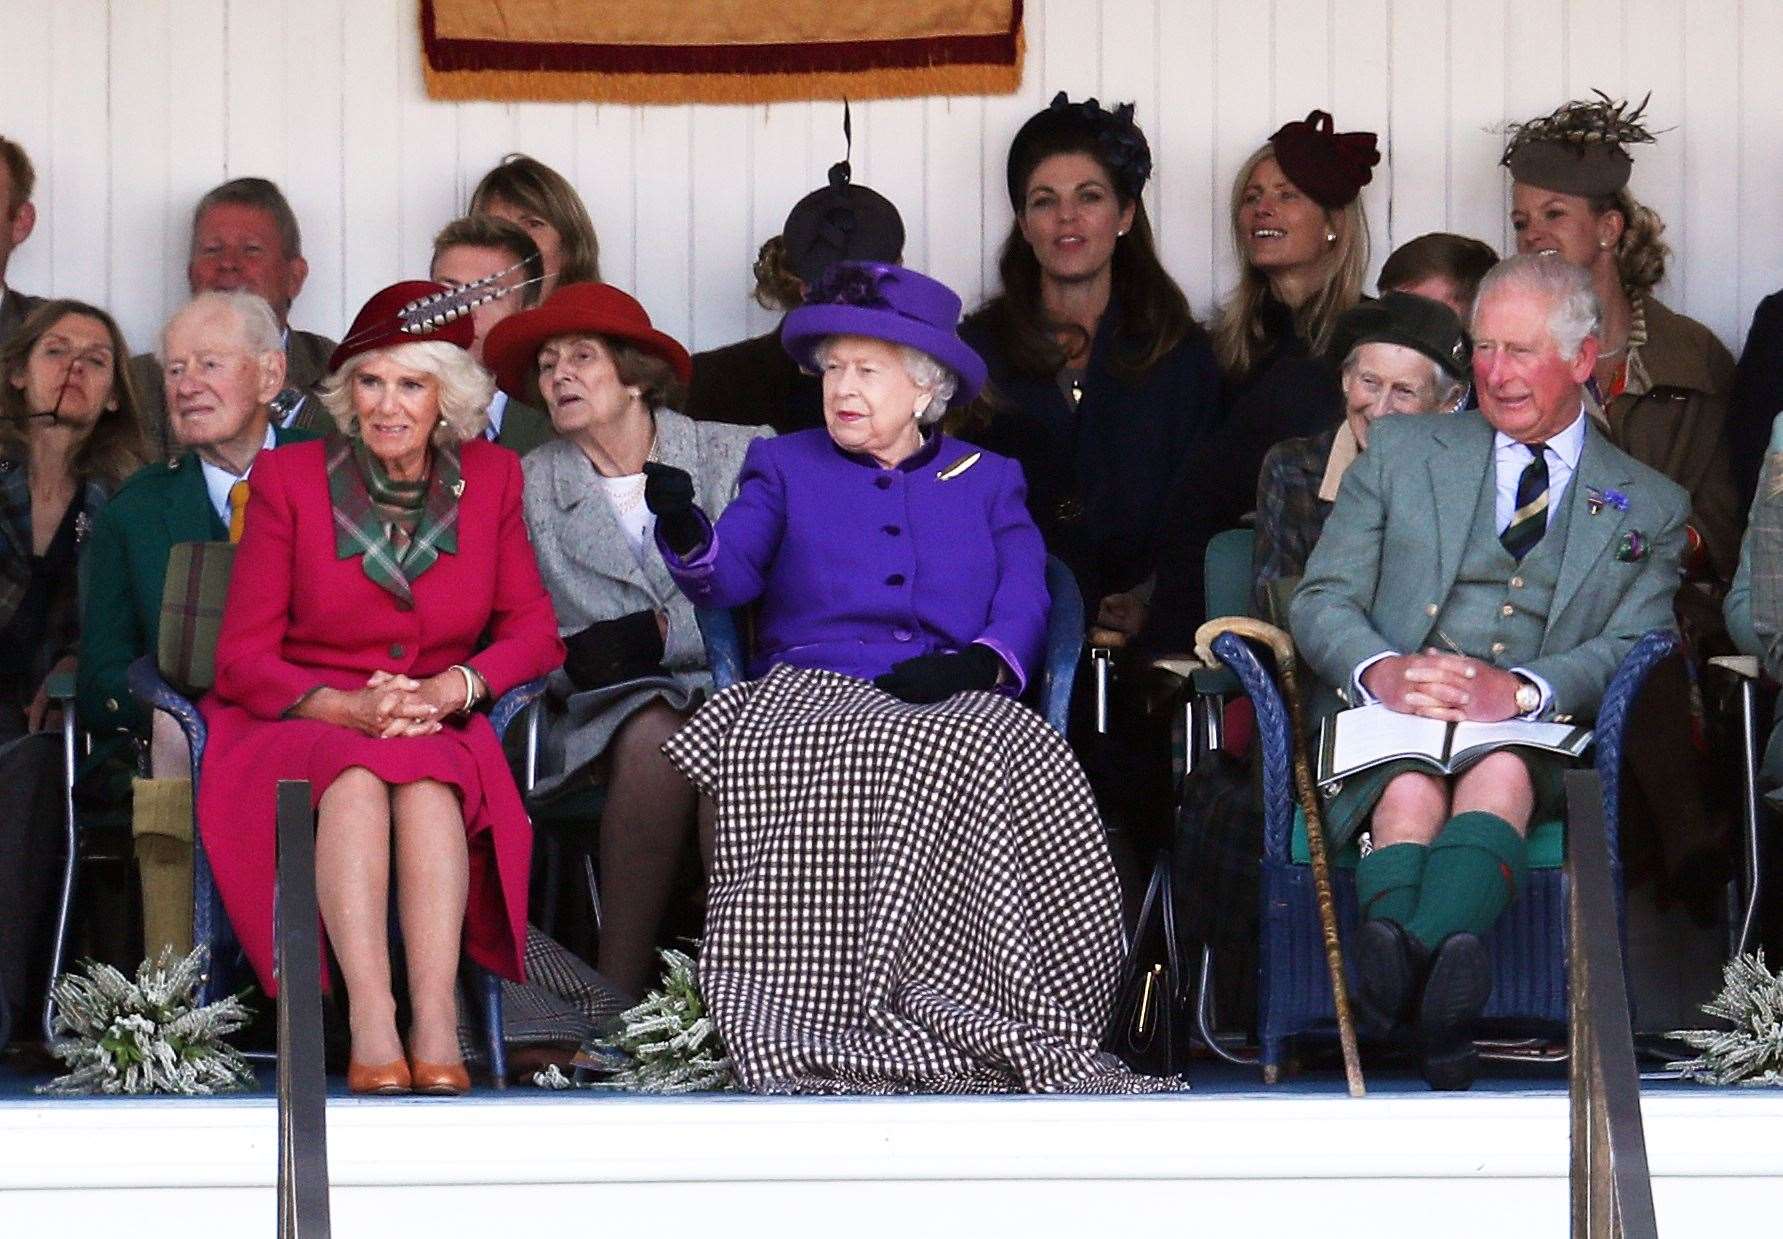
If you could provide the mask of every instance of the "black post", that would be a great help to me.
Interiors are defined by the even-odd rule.
[[[326,1139],[326,1086],[322,1031],[318,915],[315,884],[314,821],[309,782],[283,779],[278,784],[277,819],[278,879],[276,902],[276,971],[279,979],[277,1092],[279,1125],[278,1239],[329,1239],[330,1210]]]

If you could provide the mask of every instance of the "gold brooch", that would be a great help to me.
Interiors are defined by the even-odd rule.
[[[961,475],[972,467],[980,460],[982,453],[975,451],[937,473],[938,480],[945,481],[954,479]]]

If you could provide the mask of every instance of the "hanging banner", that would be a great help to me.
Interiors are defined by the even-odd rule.
[[[424,72],[430,97],[455,100],[525,100],[630,103],[748,103],[814,99],[1012,93],[1020,84],[1023,51],[1022,0],[900,0],[896,3],[850,4],[819,0],[419,0]]]

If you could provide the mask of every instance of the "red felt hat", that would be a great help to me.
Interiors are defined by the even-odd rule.
[[[452,293],[446,285],[430,281],[412,280],[395,283],[374,294],[364,305],[330,358],[329,371],[336,372],[350,359],[366,352],[402,344],[435,341],[449,343],[468,350],[474,341],[474,329],[469,313],[459,313],[443,323],[428,317],[418,303]]]
[[[1334,210],[1347,206],[1372,179],[1372,169],[1380,160],[1375,133],[1363,131],[1335,133],[1332,115],[1316,109],[1303,121],[1290,122],[1274,132],[1270,140],[1277,163],[1291,182],[1325,208]]]
[[[496,325],[484,340],[484,361],[493,372],[500,388],[511,396],[524,397],[527,378],[535,369],[540,348],[551,338],[569,335],[597,335],[631,343],[669,364],[684,384],[691,381],[691,360],[685,348],[673,338],[655,329],[642,305],[625,291],[603,283],[583,282],[560,286],[540,306],[510,316]]]

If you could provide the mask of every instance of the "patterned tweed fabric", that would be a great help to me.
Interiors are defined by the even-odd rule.
[[[1138,1092],[1178,1086],[1131,1074],[1097,1048],[1114,1000],[1122,951],[1118,887],[1088,783],[1063,740],[1026,707],[998,695],[971,692],[928,707],[905,704],[850,676],[779,666],[764,678],[722,691],[664,746],[668,757],[719,804],[716,849],[700,968],[701,987],[745,1088],[772,1093],[1037,1092]]]

